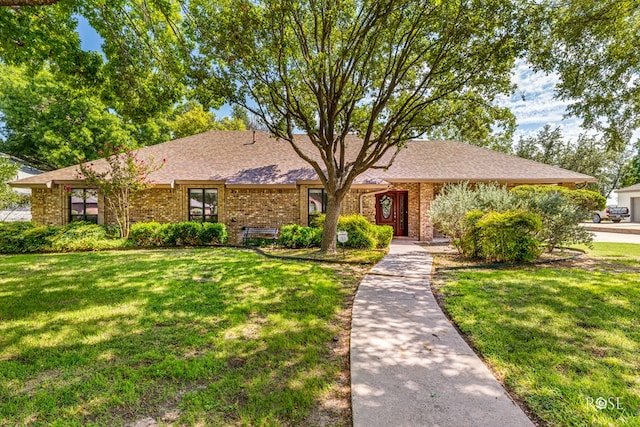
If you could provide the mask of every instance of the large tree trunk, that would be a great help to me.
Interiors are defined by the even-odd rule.
[[[344,194],[328,192],[327,197],[327,206],[322,239],[321,246],[321,251],[330,254],[335,254],[336,252],[337,231],[338,219],[341,211],[341,207],[344,196]]]

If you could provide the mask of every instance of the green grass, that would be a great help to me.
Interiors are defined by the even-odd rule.
[[[69,254],[0,256],[0,425],[110,425],[130,422],[150,416],[163,423],[217,425],[302,425],[313,412],[320,401],[334,391],[342,362],[332,355],[333,338],[341,331],[337,317],[347,294],[352,293],[357,276],[311,263],[271,260],[250,252],[225,249],[165,250]]]
[[[389,249],[344,249],[338,248],[337,253],[333,255],[320,252],[318,248],[287,249],[276,247],[264,247],[260,249],[268,254],[284,258],[289,258],[304,259],[316,261],[343,262],[361,264],[374,264],[381,260],[387,253]]]
[[[461,271],[439,278],[446,308],[456,323],[496,372],[544,423],[555,426],[640,426],[640,273],[640,246],[595,243],[592,254],[605,257],[575,261],[571,266],[530,267],[496,270]],[[594,404],[598,398],[610,399],[602,410]]]
[[[640,261],[640,244],[622,243],[614,243],[596,242],[591,249],[583,247],[590,256],[599,257],[624,258],[634,261]]]

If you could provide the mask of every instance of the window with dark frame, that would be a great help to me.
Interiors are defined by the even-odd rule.
[[[327,199],[326,193],[324,189],[311,189],[311,187],[308,191],[308,222],[309,226],[314,226],[316,222],[317,217],[322,214],[326,213]]]
[[[77,221],[85,221],[92,222],[97,224],[98,220],[98,195],[96,189],[71,189],[70,191],[69,202],[70,222]]]
[[[218,222],[218,189],[189,189],[189,221],[210,222]]]

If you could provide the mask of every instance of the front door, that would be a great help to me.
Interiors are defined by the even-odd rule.
[[[408,206],[407,208],[408,194],[406,191],[392,191],[376,195],[376,224],[381,225],[389,225],[393,227],[394,231],[394,236],[408,236],[408,230],[407,222],[408,214]]]

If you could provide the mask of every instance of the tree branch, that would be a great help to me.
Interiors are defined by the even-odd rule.
[[[59,2],[61,0],[0,0],[0,7],[11,7],[34,6],[43,6],[52,5]]]

